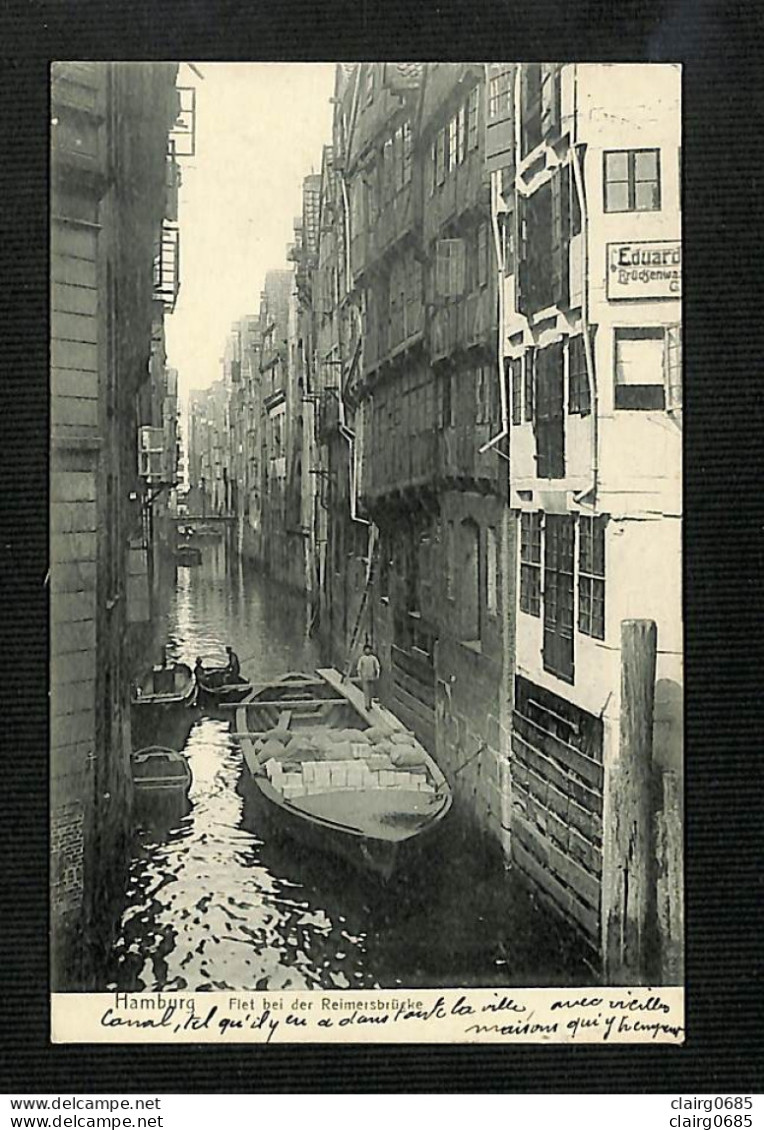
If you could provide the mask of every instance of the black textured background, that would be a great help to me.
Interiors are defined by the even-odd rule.
[[[82,0],[5,0],[0,11],[0,369],[1,425],[0,625],[2,633],[0,802],[2,919],[0,1090],[5,1092],[364,1091],[762,1091],[761,1023],[762,773],[760,641],[763,510],[761,409],[764,375],[760,338],[762,92],[759,49],[764,23],[759,5],[732,0],[598,3],[557,0],[492,4],[351,1],[331,6],[316,0],[86,2]],[[47,602],[43,583],[47,565],[47,70],[50,59],[464,59],[676,61],[684,62],[686,551],[688,1043],[684,1049],[653,1047],[214,1047],[51,1046],[48,1041],[47,942]]]

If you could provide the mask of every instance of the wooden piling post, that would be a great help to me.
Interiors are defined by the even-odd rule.
[[[621,693],[619,749],[606,773],[602,914],[604,974],[608,984],[646,984],[650,974],[652,911],[654,905],[652,811],[652,765],[654,698],[657,642],[657,624],[648,620],[624,620],[621,626]]]

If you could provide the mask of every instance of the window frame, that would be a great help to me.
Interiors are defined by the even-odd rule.
[[[511,421],[511,426],[520,426],[523,421],[523,388],[524,356],[508,358],[509,370]]]
[[[540,619],[541,615],[542,593],[541,588],[543,525],[543,511],[522,511],[520,517],[520,568],[519,601],[520,611]]]
[[[544,523],[543,572],[543,631],[542,662],[544,670],[572,685],[575,680],[575,659],[576,531],[575,516],[569,513],[561,514],[545,514]]]
[[[580,633],[594,639],[604,641],[606,637],[606,534],[607,516],[581,514],[578,523],[578,595],[577,628]],[[601,540],[601,547],[597,544]]]
[[[486,591],[485,600],[487,612],[492,615],[497,615],[499,608],[499,580],[500,576],[499,561],[499,551],[500,541],[497,535],[497,527],[488,525],[485,530]]]
[[[665,325],[643,326],[622,326],[613,327],[613,402],[615,411],[665,411],[667,402],[666,383],[666,363],[665,359],[667,335]],[[649,340],[662,342],[662,381],[641,384],[620,383],[618,379],[619,365],[619,341]]]
[[[645,147],[636,149],[603,150],[602,176],[603,180],[603,211],[607,214],[613,214],[639,212],[660,212],[662,208],[661,157],[661,148]],[[654,154],[656,161],[656,180],[636,180],[636,157],[643,154]],[[636,188],[638,183],[643,184],[655,183],[656,188],[657,204],[653,207],[637,207]],[[627,206],[623,208],[608,206],[608,187],[615,184],[627,184]],[[608,157],[624,155],[627,161],[626,180],[608,178]]]
[[[568,415],[588,416],[591,412],[591,393],[586,355],[586,346],[584,332],[568,337]],[[581,363],[574,367],[574,361]]]
[[[480,87],[476,86],[470,92],[467,99],[467,150],[470,151],[479,147],[480,130],[479,129]]]

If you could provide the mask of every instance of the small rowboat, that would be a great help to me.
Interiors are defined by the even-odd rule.
[[[133,687],[131,698],[133,740],[139,745],[147,745],[152,741],[172,740],[183,746],[196,718],[193,708],[196,702],[197,690],[193,672],[187,664],[177,663],[158,664],[148,669]]]
[[[246,767],[245,774],[281,829],[388,881],[399,863],[424,839],[429,840],[452,806],[452,792],[442,772],[417,739],[390,713],[376,706],[366,712],[361,692],[331,668],[312,676],[293,672],[267,687],[255,688],[237,708],[235,737],[240,741]]]
[[[197,676],[197,683],[200,704],[214,709],[222,705],[229,705],[241,702],[252,689],[252,684],[242,676],[233,676],[227,668],[212,668],[205,670],[203,678]]]
[[[162,792],[185,793],[190,787],[192,776],[187,760],[175,750],[159,746],[153,746],[138,751],[132,755],[131,761],[134,787],[141,792]]]

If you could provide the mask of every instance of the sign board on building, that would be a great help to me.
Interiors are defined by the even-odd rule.
[[[660,299],[681,297],[681,241],[650,241],[615,243],[607,243],[607,298],[611,300],[634,299]]]

